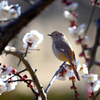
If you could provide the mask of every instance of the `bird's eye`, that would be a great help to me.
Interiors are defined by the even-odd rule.
[[[58,36],[58,34],[55,35]]]

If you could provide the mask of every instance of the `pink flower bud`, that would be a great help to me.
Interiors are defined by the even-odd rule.
[[[12,69],[12,73],[15,74],[16,70],[14,69]]]
[[[83,39],[78,39],[74,42],[76,42],[76,44],[81,44],[82,40]]]
[[[87,58],[86,61],[88,64],[90,60],[90,58]]]
[[[78,100],[78,97],[75,97],[75,100]]]
[[[85,56],[84,52],[81,52],[79,55],[79,57],[81,57]]]
[[[74,86],[69,87],[72,89],[74,89]]]
[[[28,78],[28,75],[25,74],[23,77]]]
[[[8,65],[3,65],[3,68],[6,68],[7,66]]]
[[[85,44],[84,43],[83,48],[87,48],[88,46],[89,45]]]

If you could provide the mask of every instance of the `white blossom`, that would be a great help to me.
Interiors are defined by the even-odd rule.
[[[18,4],[14,5],[10,5],[9,7],[8,2],[7,0],[3,0],[2,2],[1,0],[0,7],[0,21],[3,21],[8,20],[12,18],[16,18],[20,16],[19,15],[21,14],[21,8]]]
[[[30,33],[26,33],[26,34],[23,39],[24,44],[23,47],[26,48],[27,48],[28,44],[29,46],[29,50],[32,49],[36,49],[36,48],[43,40],[43,34],[41,34],[36,30],[31,30]]]
[[[82,64],[82,66],[80,70],[80,72],[81,76],[85,74],[88,74],[88,69],[86,64]]]
[[[98,75],[96,74],[84,74],[82,77],[83,79],[89,83],[92,83],[98,80]]]
[[[1,78],[5,77],[11,72],[12,68],[13,67],[9,67],[5,68],[0,74],[0,77],[3,77]]]
[[[56,77],[56,79],[60,80],[64,80],[62,81],[66,80],[66,78],[68,74],[68,67],[64,67],[59,73]]]
[[[5,47],[5,51],[15,51],[17,49],[15,47],[7,46]]]
[[[86,26],[85,24],[81,24],[79,27],[75,26],[71,27],[68,28],[68,30],[72,37],[77,38],[77,37],[82,35],[84,33]]]
[[[90,87],[90,91],[94,91],[93,92],[97,91],[100,87],[100,80],[98,80]]]
[[[86,44],[86,43],[88,40],[88,36],[84,36],[84,38],[82,40],[82,44]]]
[[[7,87],[6,92],[8,92],[14,90],[16,88],[17,82],[12,82],[8,83],[7,81],[6,86]],[[17,80],[17,76],[14,76],[14,77],[10,79],[10,81]],[[12,73],[12,75],[13,75],[13,74]],[[9,76],[8,77],[9,79]],[[11,77],[11,76],[10,75],[10,77]],[[8,81],[9,81],[9,80],[8,79]]]
[[[76,9],[78,7],[78,3],[72,3],[69,5],[67,5],[63,8],[68,11],[72,11]]]
[[[80,71],[81,67],[80,63],[81,62],[77,61],[76,62],[77,69],[76,69],[78,73]]]
[[[63,14],[65,18],[68,18],[66,19],[77,21],[77,15],[78,16],[76,12],[75,14],[76,16],[74,16],[71,12],[67,11],[64,11],[64,14]]]
[[[68,67],[63,67],[65,68],[61,71],[59,73],[56,78],[56,79],[64,81],[66,80],[66,77],[70,77],[74,76],[74,74],[73,70],[69,70],[71,69],[67,66]]]
[[[2,93],[6,91],[6,83],[4,83],[4,82],[0,77],[0,96],[1,94]]]

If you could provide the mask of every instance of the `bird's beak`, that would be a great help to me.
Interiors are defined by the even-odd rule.
[[[47,34],[49,36],[53,36],[51,34]]]

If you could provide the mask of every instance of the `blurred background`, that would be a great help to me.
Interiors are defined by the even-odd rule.
[[[41,33],[43,34],[44,38],[43,42],[37,47],[40,51],[35,50],[28,54],[27,56],[30,63],[34,69],[38,69],[36,73],[38,78],[44,89],[45,89],[54,74],[59,67],[62,63],[62,62],[57,59],[54,55],[52,51],[52,43],[51,38],[46,35],[56,30],[59,31],[63,32],[66,36],[71,44],[74,50],[76,55],[76,59],[80,61],[80,65],[81,64],[85,63],[84,58],[79,58],[79,54],[81,51],[81,46],[75,44],[75,39],[71,37],[69,33],[68,32],[68,28],[70,24],[69,20],[65,19],[63,15],[64,9],[64,4],[62,4],[61,0],[56,0],[51,4],[41,13],[34,19],[22,29],[19,35],[20,38],[23,38],[24,35],[31,30],[36,30]],[[48,94],[48,100],[56,100],[54,99],[61,100],[66,100],[66,99],[70,100],[74,100],[74,91],[70,89],[71,84],[72,85],[71,81],[68,80],[70,79],[66,79],[66,81],[61,81],[55,80],[55,81],[50,90]],[[23,99],[24,100],[28,99],[31,100],[34,98],[33,95],[32,91],[28,88],[26,84],[22,82],[19,82],[15,90],[10,92],[4,93],[0,96],[0,99],[4,100],[8,100],[8,98],[11,100],[19,100]],[[89,18],[92,10],[92,6],[89,4],[90,0],[67,0],[70,1],[77,2],[79,3],[79,7],[74,11],[77,12],[79,16],[77,23],[79,25],[83,23],[86,23],[84,24],[88,25]],[[92,22],[88,31],[88,38],[89,38],[87,43],[90,48],[93,45],[95,37],[96,31],[95,20],[99,18],[100,16],[100,8],[96,7]],[[19,60],[15,57],[11,55],[4,56],[6,55],[4,53],[0,58],[0,62],[2,62],[2,64],[7,64],[7,65],[17,69],[19,71],[26,67],[21,63],[19,67],[17,67],[17,65]],[[79,95],[80,100],[87,100],[87,94],[86,89],[88,86],[88,85],[82,78],[81,81],[76,81],[76,85],[79,93],[80,93],[80,97]],[[8,0],[9,4],[9,5],[14,4],[19,4],[21,5],[21,9],[22,13],[24,11],[31,6],[31,5],[23,0]],[[12,46],[15,41],[15,47],[18,49],[22,48],[23,44],[23,43],[21,40],[17,39],[13,39],[9,44],[9,46]],[[91,69],[92,74],[93,73],[97,73],[100,77],[99,73],[99,67],[93,66]],[[99,47],[97,52],[96,58],[99,62],[100,56]],[[95,100],[99,100],[99,96],[98,98]],[[1,26],[3,24],[1,23],[0,23]],[[2,0],[0,0],[1,3]],[[23,73],[24,74],[27,72]]]

